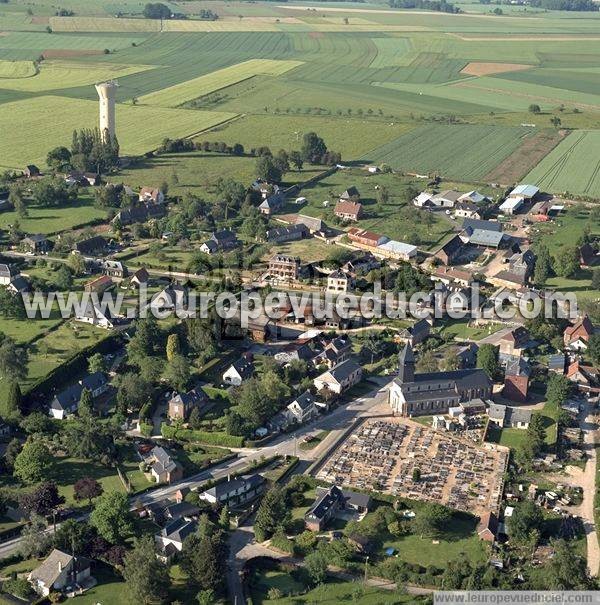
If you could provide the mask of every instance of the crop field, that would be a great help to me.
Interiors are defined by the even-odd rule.
[[[42,96],[2,105],[0,113],[0,132],[4,133],[0,140],[0,167],[20,168],[29,163],[44,164],[47,151],[57,145],[70,145],[72,130],[93,127],[97,122],[98,103],[92,101],[80,100],[54,96]],[[157,147],[165,137],[181,137],[204,130],[233,118],[235,114],[220,112],[209,112],[138,106],[118,105],[117,110],[117,119],[119,126],[119,140],[123,153],[140,154]]]
[[[302,64],[298,61],[280,61],[265,59],[255,59],[213,72],[207,75],[140,97],[138,101],[142,104],[166,107],[177,107],[187,102],[229,86],[257,75],[266,75],[275,76],[280,75]]]
[[[64,83],[71,87],[86,85],[93,85],[94,83],[152,69],[153,66],[104,64],[54,60],[56,61],[44,61],[39,72],[31,77],[19,76],[0,80],[0,87],[14,90],[32,92],[42,92],[57,89],[57,83]],[[21,64],[29,62],[17,62]]]
[[[579,131],[572,134],[563,141],[536,166],[526,177],[528,181],[535,182],[541,188],[551,192],[560,193],[568,192],[593,197],[600,197],[600,131]]]
[[[493,170],[508,156],[517,149],[525,138],[531,136],[531,129],[515,127],[511,128],[477,125],[430,125],[417,128],[374,150],[365,158],[370,162],[389,164],[394,169],[424,173],[438,172],[445,177],[468,181],[476,181],[484,178],[487,173]]]
[[[35,67],[32,61],[4,61],[0,60],[0,86],[5,86],[5,79],[26,78],[35,75],[36,72]]]

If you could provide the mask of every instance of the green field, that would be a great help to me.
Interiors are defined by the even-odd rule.
[[[247,79],[257,75],[268,75],[275,76],[280,75],[298,66],[302,62],[292,61],[277,61],[265,59],[261,60],[250,60],[212,73],[141,97],[137,100],[142,104],[166,107],[177,107],[187,102]]]
[[[36,71],[33,62],[29,61],[0,61],[0,84],[3,88],[7,81],[18,78],[27,78],[35,75]]]
[[[600,131],[579,131],[569,136],[563,141],[550,153],[527,175],[526,180],[534,182],[542,189],[558,193],[566,192],[593,197],[600,197]]]
[[[3,134],[0,144],[0,167],[20,168],[29,163],[44,164],[47,152],[57,145],[70,145],[72,130],[96,126],[98,106],[96,102],[53,96],[42,96],[3,105],[0,114],[0,130]],[[233,114],[218,112],[205,112],[154,107],[119,105],[117,109],[117,119],[119,123],[119,139],[123,153],[140,154],[156,148],[166,136],[179,137],[198,132],[232,118]],[[26,123],[27,130],[21,126]]]
[[[389,164],[392,168],[408,172],[428,173],[436,172],[445,177],[469,181],[481,180],[507,157],[518,148],[524,138],[529,137],[532,131],[526,128],[508,128],[478,125],[430,125],[420,127],[372,151],[365,159],[371,162]]]

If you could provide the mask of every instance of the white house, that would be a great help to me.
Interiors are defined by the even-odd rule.
[[[339,394],[357,384],[362,378],[362,368],[352,360],[346,360],[314,379],[314,386],[319,391],[324,388],[334,393]]]
[[[85,377],[75,384],[56,394],[52,400],[49,407],[49,415],[56,419],[62,420],[68,415],[76,412],[84,389],[88,390],[94,399],[105,393],[109,387],[109,383],[105,375],[101,372],[96,372]]]
[[[413,199],[413,204],[417,207],[421,208],[434,206],[432,199],[432,194],[425,192],[421,192],[418,196]]]
[[[309,391],[305,391],[287,406],[287,416],[291,422],[300,424],[308,422],[315,418],[318,414],[318,408],[317,408],[314,396]]]
[[[224,373],[222,377],[224,383],[234,386],[239,386],[254,374],[254,367],[253,362],[245,358],[240,358],[233,363]]]
[[[176,520],[168,524],[162,529],[160,533],[155,535],[155,542],[160,555],[163,560],[168,560],[177,552],[181,552],[185,538],[196,532],[198,525],[197,521],[188,519],[184,517],[181,517]]]
[[[199,494],[200,499],[213,504],[217,503],[228,504],[239,504],[252,498],[261,492],[265,484],[265,479],[260,475],[254,474],[236,478],[220,483],[209,489]]]
[[[42,564],[31,572],[27,578],[36,593],[42,596],[48,596],[51,591],[62,591],[66,586],[77,584],[85,584],[91,575],[90,570],[90,561],[83,557],[75,557],[57,549],[54,549]]]
[[[327,292],[347,292],[354,288],[354,280],[350,275],[341,270],[335,270],[327,276]]]
[[[101,328],[109,330],[115,328],[115,322],[108,311],[108,309],[102,309],[99,305],[95,304],[88,298],[85,308],[76,312],[74,319],[79,322],[86,323]]]
[[[161,190],[157,188],[147,187],[143,187],[140,192],[139,197],[139,202],[152,202],[158,204],[163,204],[165,201],[165,195]]]

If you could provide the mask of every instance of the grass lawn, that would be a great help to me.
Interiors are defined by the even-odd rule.
[[[473,519],[455,516],[450,523],[450,527],[439,540],[439,544],[434,544],[430,538],[422,538],[417,535],[410,535],[386,541],[383,546],[383,550],[392,547],[398,550],[398,557],[405,561],[425,566],[432,565],[442,567],[449,561],[464,557],[470,561],[483,561],[486,555],[484,546],[475,531],[477,521]]]
[[[281,243],[271,247],[261,260],[266,261],[276,253],[300,257],[303,263],[325,260],[333,251],[338,249],[320,240],[313,238],[308,239]],[[276,222],[273,226],[279,226]]]
[[[514,450],[519,448],[527,441],[527,432],[526,430],[511,428],[503,428],[501,429],[495,426],[491,426],[488,430],[486,441],[499,444],[503,446],[508,447]]]
[[[93,221],[106,219],[106,210],[96,208],[93,204],[93,194],[86,192],[80,194],[79,200],[68,206],[47,208],[35,206],[28,206],[28,216],[20,219],[14,211],[0,213],[0,229],[5,229],[18,220],[21,230],[27,233],[33,233],[52,234],[70,230],[77,226],[83,226]]]
[[[460,320],[442,320],[440,323],[439,334],[443,336],[452,335],[454,339],[467,340],[479,340],[503,328],[503,324],[490,324],[483,326],[469,326],[469,319],[462,319]]]
[[[63,320],[56,312],[51,319],[40,319],[34,320],[24,319],[0,318],[0,332],[7,336],[11,337],[16,342],[20,344],[28,343],[35,338],[47,330],[61,323]]]
[[[75,605],[92,605],[127,602],[125,598],[125,582],[120,578],[106,566],[102,564],[96,564],[92,569],[92,575],[97,579],[98,583],[95,587],[84,593],[83,595],[75,597],[70,601]]]
[[[305,501],[304,506],[293,507],[291,510],[291,515],[293,520],[299,519],[303,519],[305,514],[310,506],[312,505],[316,497],[316,489],[309,489],[303,493]]]
[[[40,562],[37,558],[31,558],[9,565],[5,566],[1,568],[0,572],[2,576],[8,576],[13,573],[17,573],[17,574],[29,572],[38,566],[39,566]]]
[[[321,585],[301,595],[276,599],[268,599],[267,593],[270,588],[278,588],[284,594],[288,592],[297,592],[304,589],[303,585],[295,580],[287,573],[275,571],[270,571],[260,575],[258,586],[252,592],[252,602],[256,605],[267,603],[275,605],[312,605],[317,603],[323,605],[335,605],[346,602],[352,602],[358,605],[388,605],[418,602],[418,598],[410,595],[405,595],[392,591],[382,590],[371,587],[364,587],[361,583],[337,581],[329,578]]]
[[[230,450],[224,448],[201,445],[203,446],[195,445],[192,452],[184,449],[178,449],[173,451],[174,456],[183,468],[185,477],[199,472],[205,464],[218,460],[230,454]]]
[[[304,450],[309,450],[313,449],[323,441],[328,435],[331,432],[327,430],[323,430],[316,435],[309,441],[304,441],[299,444],[299,449]]]

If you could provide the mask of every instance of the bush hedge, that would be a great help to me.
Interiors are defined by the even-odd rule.
[[[205,443],[207,444],[228,447],[242,447],[244,444],[244,438],[240,436],[235,436],[220,432],[210,432],[198,430],[177,428],[163,423],[161,426],[161,433],[164,438],[182,441]]]

